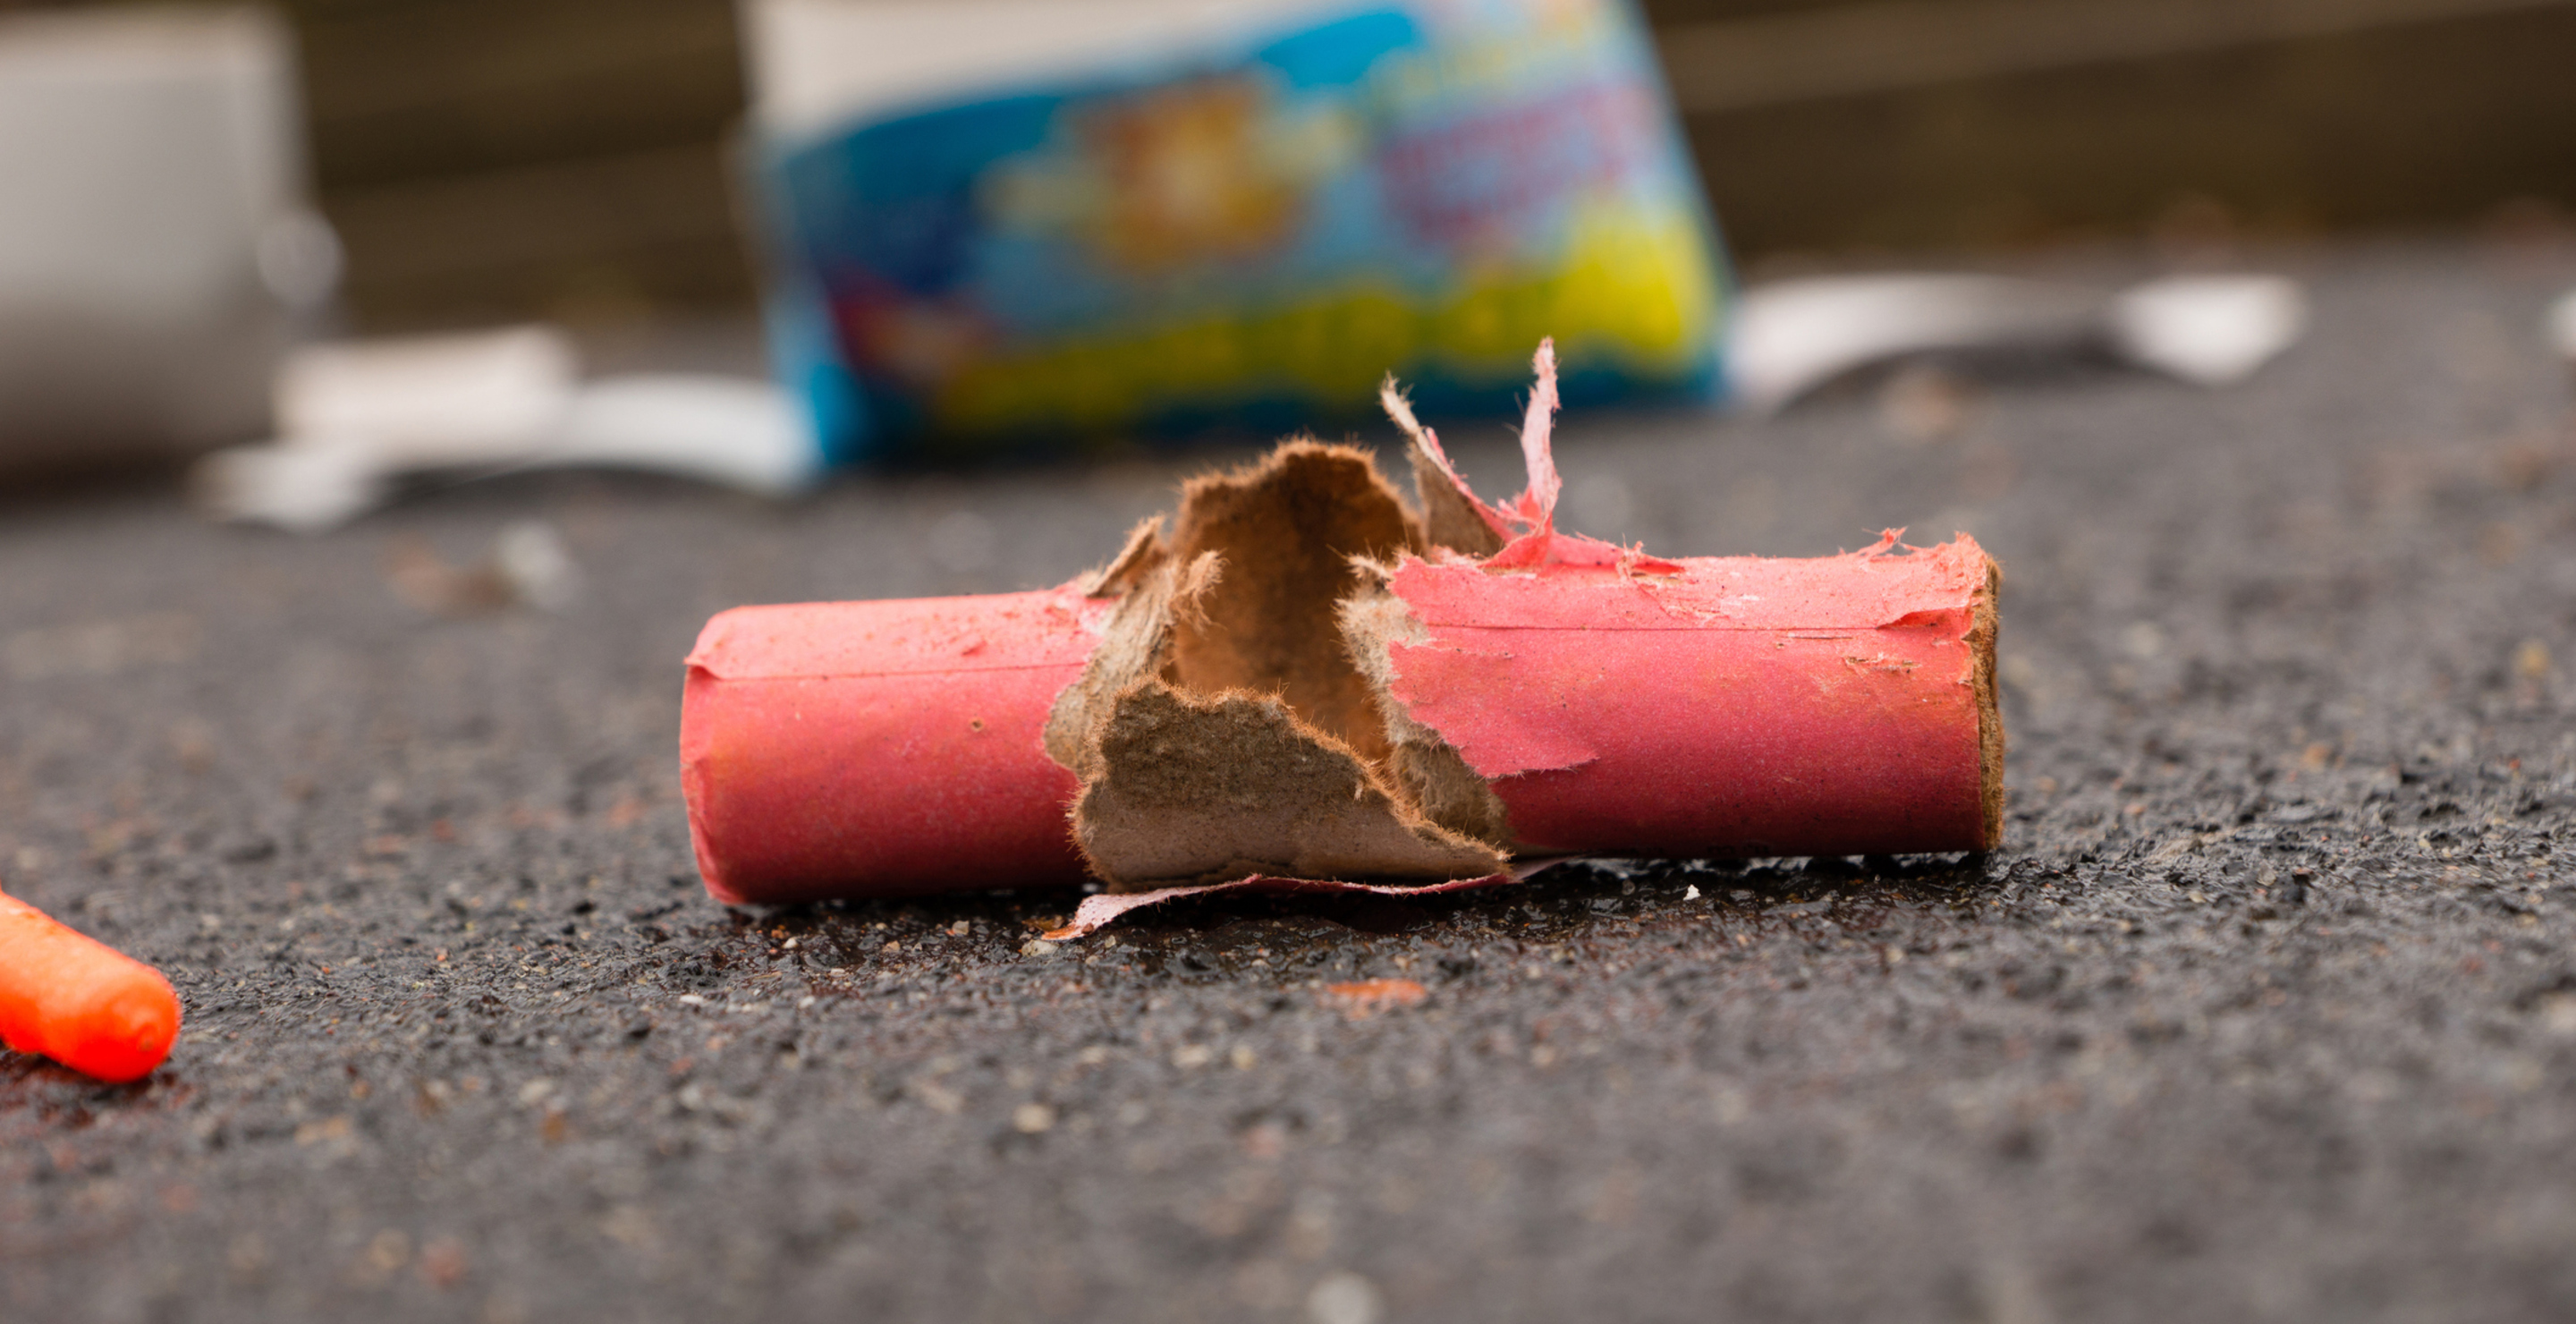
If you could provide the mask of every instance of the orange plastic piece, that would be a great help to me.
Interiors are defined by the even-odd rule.
[[[125,1083],[147,1076],[166,1059],[180,1027],[181,1005],[172,984],[158,971],[56,921],[25,903],[0,893],[0,1039],[17,1051],[42,1055],[82,1073],[110,1083]]]

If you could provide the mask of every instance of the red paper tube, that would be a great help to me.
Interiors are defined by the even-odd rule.
[[[1970,538],[1909,554],[1890,537],[1868,551],[1820,559],[1687,558],[1662,575],[1593,567],[1499,576],[1469,565],[1406,562],[1389,585],[1428,635],[1422,642],[1392,644],[1393,694],[1413,719],[1441,734],[1504,801],[1514,838],[1536,852],[1684,857],[1902,853],[1990,848],[1999,832],[2000,731],[1992,716],[1988,559]]]
[[[1077,779],[1047,756],[1039,737],[1051,702],[1083,670],[1110,604],[1067,589],[991,596],[737,608],[711,619],[688,660],[681,741],[683,782],[700,870],[711,893],[725,902],[782,902],[861,894],[882,895],[1079,881],[1084,872],[1064,815]]]
[[[1530,852],[1651,856],[1845,854],[1972,850],[1996,845],[1999,764],[1984,630],[1986,557],[1965,538],[1923,553],[1893,547],[1816,560],[1688,558],[1663,575],[1578,567],[1520,576],[1407,559],[1388,585],[1425,632],[1420,642],[1392,644],[1393,696],[1413,719],[1444,736],[1503,800],[1513,836]],[[1041,745],[1050,705],[1083,671],[1111,604],[1069,588],[1001,596],[736,608],[711,620],[689,660],[682,733],[684,780],[701,870],[712,893],[728,902],[770,902],[1073,882],[1084,872],[1066,820],[1078,783]]]
[[[1826,559],[1658,558],[1555,531],[1547,428],[1554,366],[1544,350],[1527,427],[1530,490],[1506,508],[1479,503],[1392,392],[1388,406],[1414,440],[1421,510],[1405,509],[1362,452],[1294,442],[1257,467],[1192,484],[1171,538],[1155,524],[1102,574],[1054,590],[988,597],[742,608],[713,619],[689,659],[682,732],[683,777],[702,874],[721,900],[775,902],[1073,882],[1088,868],[1129,894],[1241,881],[1429,885],[1503,876],[1514,855],[1719,857],[1982,850],[2000,844],[2002,741],[1993,684],[1995,566],[1970,538],[1919,550],[1895,541]]]

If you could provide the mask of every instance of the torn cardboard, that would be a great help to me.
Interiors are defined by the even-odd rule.
[[[1071,812],[1073,834],[1093,872],[1118,892],[1269,876],[1440,881],[1494,875],[1507,863],[1498,834],[1488,841],[1437,822],[1392,757],[1398,738],[1438,740],[1415,730],[1393,731],[1381,685],[1362,672],[1345,638],[1340,613],[1369,583],[1368,565],[1426,551],[1425,530],[1361,450],[1297,439],[1256,464],[1189,483],[1171,537],[1140,530],[1163,545],[1121,554],[1133,584],[1081,679],[1064,692],[1049,719],[1049,753],[1084,780]]]

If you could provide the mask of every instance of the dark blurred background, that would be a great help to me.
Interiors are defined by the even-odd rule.
[[[2576,203],[2576,4],[2566,0],[1650,0],[1652,18],[1713,199],[1738,259],[1757,271],[1877,255],[1919,255],[2145,236],[2191,241],[2417,229],[2557,230]],[[320,198],[349,250],[346,297],[359,328],[388,330],[538,316],[583,323],[748,309],[753,295],[724,155],[745,98],[733,10],[727,0],[282,0],[299,33]],[[0,9],[77,7],[58,0],[0,0]]]

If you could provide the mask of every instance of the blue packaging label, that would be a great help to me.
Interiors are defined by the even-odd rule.
[[[1726,288],[1709,220],[1641,24],[1624,0],[1430,0],[1363,10],[1202,58],[924,107],[765,147],[761,170],[778,249],[771,329],[792,384],[806,391],[834,458],[951,457],[1236,430],[1263,436],[1362,417],[1385,373],[1398,373],[1428,413],[1507,409],[1540,338],[1556,338],[1569,404],[1713,395]]]

